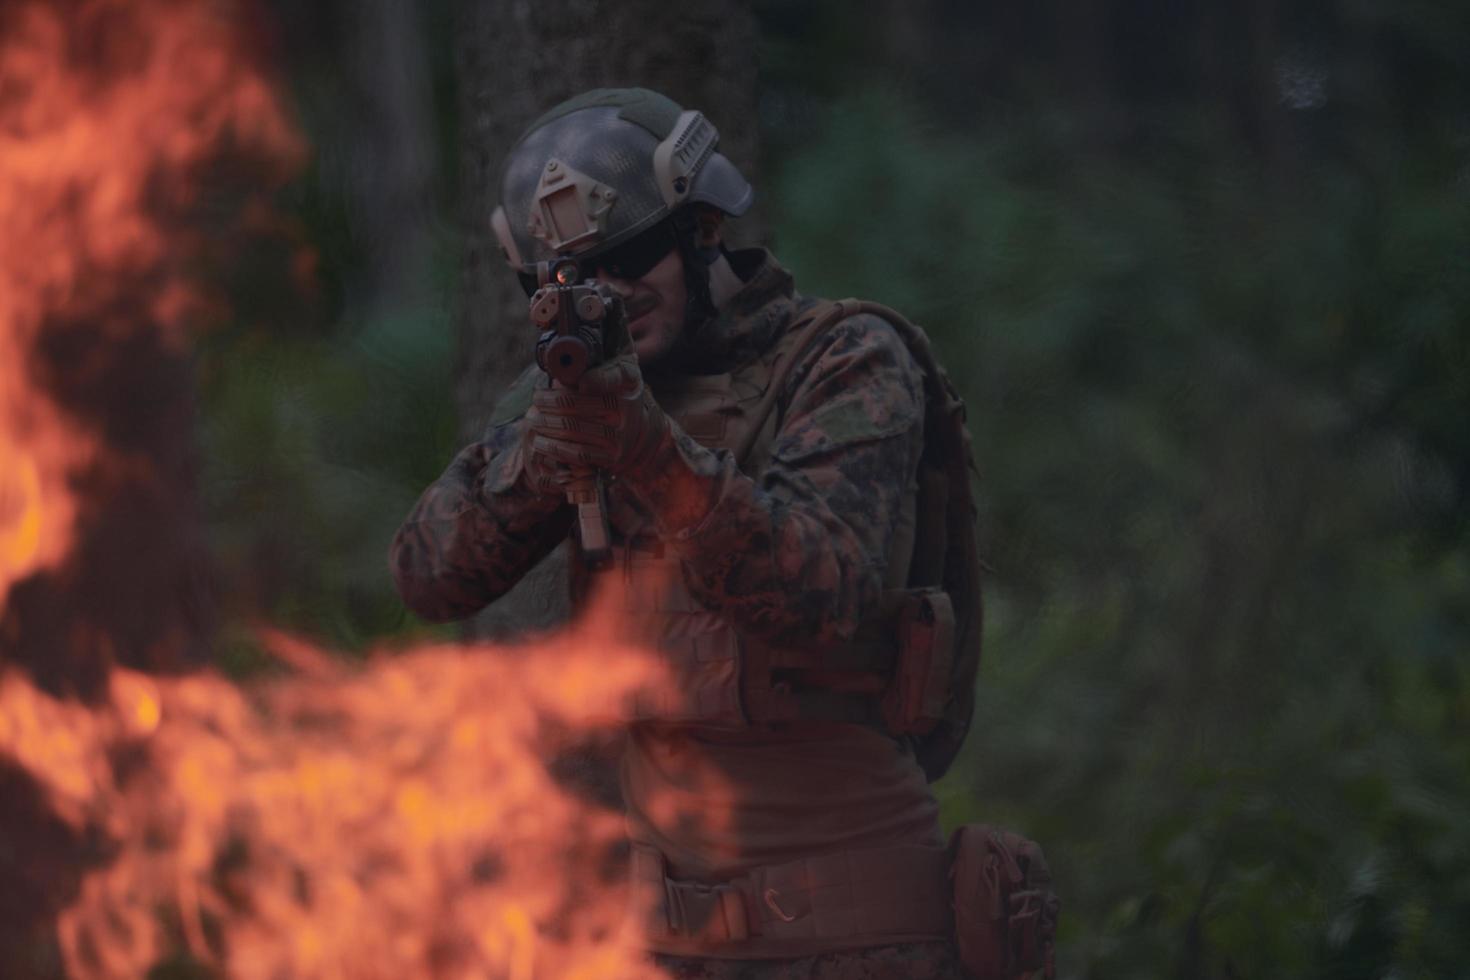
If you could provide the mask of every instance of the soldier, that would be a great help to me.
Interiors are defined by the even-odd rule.
[[[508,154],[492,224],[509,263],[534,292],[536,262],[567,255],[622,298],[631,349],[589,371],[575,389],[552,387],[534,366],[502,397],[485,437],[464,449],[419,501],[393,542],[391,566],[405,603],[431,621],[469,616],[500,596],[559,543],[572,535],[577,597],[628,581],[627,568],[666,571],[659,593],[623,585],[623,606],[652,627],[679,689],[631,704],[621,780],[633,850],[633,895],[642,942],[673,977],[959,977],[938,808],[912,742],[878,721],[873,662],[894,663],[893,630],[872,629],[915,562],[919,468],[926,432],[926,377],[900,330],[883,317],[803,297],[769,251],[727,249],[721,221],[749,209],[753,189],[717,147],[710,122],[650,90],[595,90],[558,106],[533,123]],[[576,562],[576,520],[565,489],[596,469],[607,475],[613,575]]]

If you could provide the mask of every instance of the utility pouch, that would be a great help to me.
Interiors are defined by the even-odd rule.
[[[965,967],[979,980],[1052,980],[1055,976],[1054,949],[1060,902],[1053,890],[1053,880],[1039,844],[1017,834],[986,824],[963,825],[952,836],[949,846],[957,947]]]
[[[930,733],[942,718],[950,696],[955,647],[955,615],[949,596],[938,588],[907,590],[897,612],[894,633],[898,649],[891,678],[881,700],[881,712],[886,730],[897,735],[924,735]]]

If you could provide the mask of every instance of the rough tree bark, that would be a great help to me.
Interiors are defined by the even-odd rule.
[[[523,126],[556,102],[590,88],[637,85],[660,90],[683,105],[703,111],[719,127],[722,151],[748,175],[753,175],[757,159],[756,27],[749,4],[738,0],[695,0],[678,8],[652,0],[578,0],[549,7],[526,2],[487,3],[482,0],[457,0],[455,53],[460,86],[462,267],[456,400],[465,442],[481,433],[499,392],[531,361],[533,336],[526,324],[525,297],[505,267],[487,220],[497,201],[497,177],[502,159]],[[477,620],[470,631],[479,636],[500,637],[552,626],[567,617],[565,549],[561,549]],[[735,236],[749,241],[757,236],[756,223],[747,216]]]
[[[330,194],[341,194],[348,207],[347,223],[360,259],[346,273],[345,293],[349,316],[362,320],[398,312],[426,302],[429,289],[433,199],[438,149],[434,137],[434,111],[425,8],[438,9],[419,0],[322,0],[308,5],[289,0],[268,0],[289,63],[312,82],[299,86],[298,96],[311,123],[317,183]],[[338,70],[311,77],[312,66],[329,65]]]
[[[430,216],[434,163],[433,110],[422,24],[414,0],[352,0],[337,7],[345,34],[343,55],[349,70],[350,113],[343,127],[344,146],[334,163],[344,171],[333,176],[345,186],[353,204],[353,220],[364,255],[364,270],[353,290],[361,296],[360,307],[369,312],[387,311],[424,302],[430,248]]]

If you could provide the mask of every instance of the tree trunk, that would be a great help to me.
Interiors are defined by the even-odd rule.
[[[720,130],[722,151],[748,176],[754,176],[757,158],[756,28],[750,6],[737,0],[694,0],[677,13],[667,3],[637,0],[608,3],[584,0],[551,8],[523,2],[489,4],[476,0],[457,0],[456,57],[460,89],[462,236],[464,245],[455,397],[464,441],[480,435],[500,392],[531,360],[534,336],[527,323],[525,297],[504,263],[488,222],[498,198],[498,171],[506,152],[525,125],[556,102],[594,87],[644,86],[660,91],[686,107],[702,110]],[[567,618],[565,551],[563,547],[476,621],[472,634],[498,637],[551,626]],[[750,240],[758,234],[753,219],[745,218],[736,236]]]
[[[350,73],[350,89],[358,117],[347,120],[346,145],[338,164],[347,170],[338,177],[351,196],[353,221],[365,259],[362,278],[354,286],[364,313],[380,313],[425,302],[430,248],[430,215],[434,164],[433,111],[422,25],[414,0],[355,0],[340,7],[340,22],[347,31],[345,56]]]
[[[290,64],[311,82],[298,87],[315,146],[316,182],[330,194],[341,194],[347,207],[347,226],[359,258],[346,272],[345,294],[349,317],[360,321],[410,310],[429,299],[433,194],[439,148],[434,137],[435,110],[425,21],[436,5],[413,0],[326,0],[304,5],[294,0],[269,0]],[[340,69],[312,77],[311,69],[321,63]]]

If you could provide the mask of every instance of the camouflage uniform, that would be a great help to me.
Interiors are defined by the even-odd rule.
[[[747,476],[727,451],[710,451],[672,422],[674,461],[647,472],[627,474],[609,486],[608,511],[615,539],[627,541],[652,532],[678,556],[689,593],[744,634],[772,643],[836,646],[850,639],[884,587],[889,549],[906,500],[912,506],[913,480],[923,443],[924,403],[922,374],[894,329],[881,318],[861,314],[839,322],[805,353],[785,382],[769,461]],[[538,371],[525,374],[502,399],[485,437],[463,450],[412,511],[393,542],[391,565],[404,601],[425,619],[442,620],[468,616],[502,594],[571,532],[575,515],[561,497],[537,493],[526,480],[522,455],[523,418]],[[710,320],[692,329],[682,373],[710,376],[738,368],[772,348],[796,317],[815,303],[795,293],[791,277],[766,252],[753,250],[730,257],[745,286]],[[764,961],[662,955],[659,962],[675,977],[963,977],[949,943],[919,942]],[[922,793],[920,813],[899,831],[905,842],[940,845],[936,805],[911,757],[904,762],[909,798]],[[668,859],[688,877],[717,879],[742,869],[693,852]],[[668,377],[646,377],[656,399]],[[630,829],[639,827],[636,800],[630,799]]]
[[[657,473],[610,488],[610,513],[627,521],[645,517],[672,541],[687,570],[687,583],[698,598],[750,633],[769,641],[830,645],[849,639],[881,590],[890,536],[922,448],[923,394],[921,375],[894,329],[874,316],[851,317],[831,330],[792,374],[771,462],[756,480],[743,476],[728,453],[711,453],[681,431],[674,434],[689,473]],[[466,447],[421,498],[392,542],[392,567],[403,600],[423,618],[440,621],[470,616],[507,591],[569,533],[574,515],[560,497],[538,494],[524,480],[520,450],[522,415],[537,371],[531,370],[504,397],[483,440]],[[809,302],[795,294],[790,274],[768,259],[720,314],[698,332],[699,374],[724,370],[765,350]],[[647,379],[657,396],[658,378]]]

